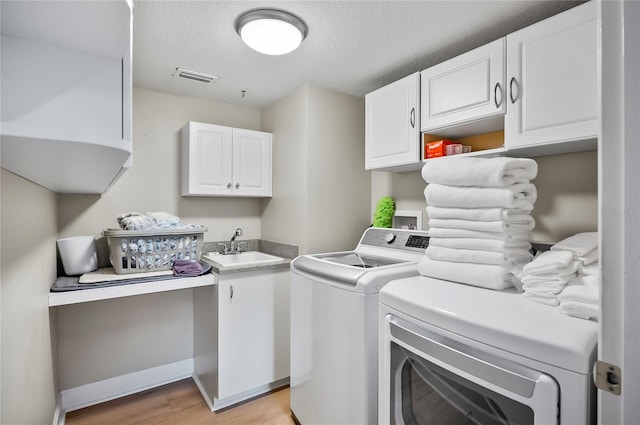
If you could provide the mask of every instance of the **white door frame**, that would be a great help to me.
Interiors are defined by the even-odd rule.
[[[602,274],[601,312],[598,355],[599,360],[622,367],[621,395],[617,396],[604,391],[598,391],[598,423],[603,425],[640,423],[640,308],[640,1],[598,0],[601,26],[600,62],[602,77],[599,89],[601,96],[601,127],[598,150],[599,174],[598,178],[599,206],[599,221]]]

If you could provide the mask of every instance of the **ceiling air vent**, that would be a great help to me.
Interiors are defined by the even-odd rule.
[[[187,70],[182,68],[176,68],[176,70],[172,76],[176,76],[188,79],[205,83],[209,83],[214,82],[220,79],[220,77],[213,75],[206,74],[194,71]]]

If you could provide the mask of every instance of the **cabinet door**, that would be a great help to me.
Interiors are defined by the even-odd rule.
[[[505,39],[503,38],[439,64],[421,72],[421,131],[430,131],[447,128],[497,115],[497,130],[502,128],[502,117],[505,111],[504,81],[505,69]]]
[[[232,194],[232,128],[204,123],[189,122],[182,130],[182,196],[203,196],[220,195],[224,196]]]
[[[255,272],[246,272],[232,278],[221,277],[218,284],[219,338],[218,368],[219,372],[218,399],[222,400],[261,387],[288,376],[289,365],[288,350],[289,337],[288,328],[288,282],[282,279],[283,273]]]
[[[239,129],[233,129],[233,178],[232,180],[234,195],[241,196],[259,196],[268,197],[272,195],[272,135],[268,133],[256,131]]]
[[[420,163],[420,137],[419,126],[417,121],[420,115],[418,99],[419,83],[419,73],[415,73],[366,95],[365,100],[365,170],[378,169]]]
[[[505,123],[505,144],[507,148],[591,138],[596,137],[598,129],[597,81],[597,31],[595,2],[589,2],[507,36],[508,105]]]

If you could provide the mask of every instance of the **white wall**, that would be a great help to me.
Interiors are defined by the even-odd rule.
[[[364,156],[364,99],[338,93],[309,85],[309,109],[308,184],[309,201],[308,206],[308,252],[329,252],[353,249],[367,227],[371,225],[373,218],[369,215],[371,172],[365,171]]]
[[[1,174],[1,225],[0,286],[1,296],[0,317],[1,329],[0,333],[1,385],[0,424],[38,424],[51,423],[58,394],[55,381],[55,341],[55,333],[51,336],[48,301],[49,288],[55,279],[56,261],[56,194],[2,169]]]
[[[364,100],[307,84],[302,86],[286,97],[263,111],[262,123],[263,129],[274,133],[274,197],[264,203],[264,212],[262,218],[263,238],[299,245],[301,254],[352,249],[367,226],[371,224],[369,214],[371,173],[364,171]]]
[[[58,206],[58,220],[60,238],[82,234],[94,234],[98,237],[105,228],[117,228],[116,216],[125,212],[165,211],[179,216],[185,222],[205,225],[209,229],[205,236],[205,241],[229,239],[237,226],[243,228],[245,238],[259,238],[261,234],[260,222],[261,210],[261,201],[257,199],[182,197],[180,193],[180,128],[190,120],[260,131],[260,110],[208,100],[160,93],[136,87],[133,93],[133,165],[103,196],[77,195],[61,195]]]
[[[182,197],[180,193],[180,129],[189,120],[250,129],[260,130],[260,110],[202,99],[171,95],[134,87],[133,100],[133,165],[103,196],[61,195],[58,204],[58,229],[60,237],[88,234],[95,234],[99,239],[104,228],[117,228],[116,215],[130,211],[165,211],[180,216],[183,222],[202,224],[209,228],[204,241],[229,239],[236,227],[244,228],[243,238],[260,238],[262,206],[260,199],[206,198]],[[191,358],[193,354],[193,306],[191,289],[160,294],[97,302],[58,308],[59,357],[58,366],[61,390],[136,371]],[[102,237],[99,241],[100,266],[108,266],[106,243]]]
[[[300,253],[305,252],[308,236],[306,232],[299,229],[306,229],[308,219],[306,215],[308,194],[306,189],[307,181],[308,135],[307,131],[308,121],[308,109],[306,108],[308,93],[306,86],[302,86],[281,100],[263,110],[262,115],[262,130],[273,133],[273,198],[263,201],[262,230],[264,239],[300,246]]]
[[[538,191],[538,197],[532,214],[537,223],[532,238],[537,242],[556,242],[576,233],[597,230],[598,226],[597,187],[597,151],[591,151],[534,158],[539,166],[538,177],[533,181]],[[371,212],[375,211],[376,202],[383,196],[390,196],[396,200],[396,210],[417,210],[423,212],[423,228],[428,230],[428,218],[425,211],[426,205],[423,192],[426,185],[419,172],[401,173],[372,172],[372,183]]]

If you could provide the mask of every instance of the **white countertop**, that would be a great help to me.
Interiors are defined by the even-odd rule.
[[[49,293],[49,307],[66,305],[94,301],[146,294],[199,287],[206,286],[211,286],[216,284],[216,279],[215,275],[209,273],[201,276],[146,282],[106,287]]]

